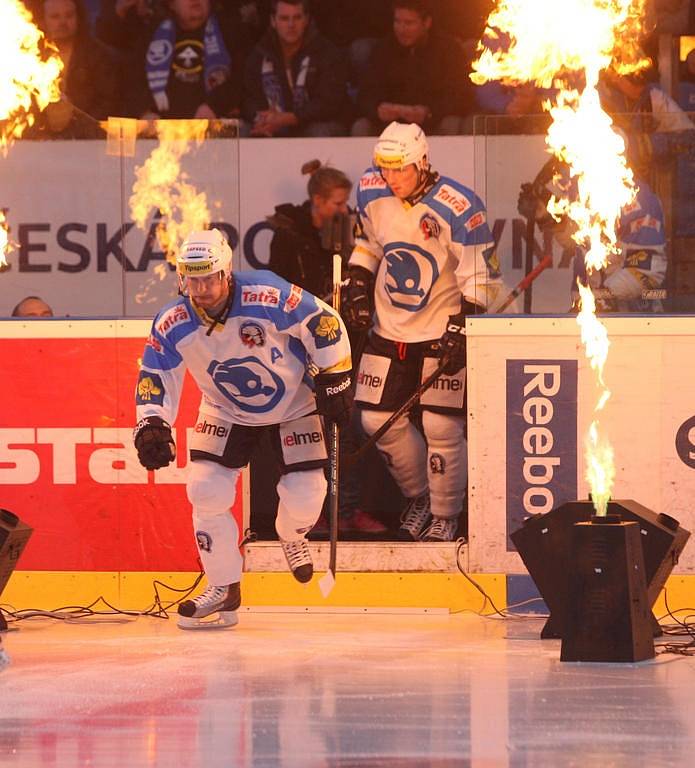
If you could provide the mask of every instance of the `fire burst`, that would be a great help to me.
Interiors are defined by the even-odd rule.
[[[35,117],[31,108],[35,105],[40,110],[60,98],[58,82],[63,66],[61,59],[52,53],[42,57],[39,47],[43,35],[33,23],[31,15],[19,0],[0,0],[0,48],[2,52],[3,76],[0,81],[0,151],[5,154],[10,143],[21,136],[25,129],[33,124]],[[5,214],[0,211],[0,267],[6,266],[6,255],[9,251],[8,226]]]
[[[43,35],[33,23],[31,15],[19,0],[0,0],[0,48],[2,52],[3,76],[0,80],[0,120],[8,122],[0,129],[0,147],[4,151],[12,140],[20,137],[26,128],[32,125],[35,119],[31,109],[34,103],[41,111],[50,103],[61,99],[58,82],[63,65],[58,55],[42,56],[39,45]]]
[[[204,140],[208,125],[208,120],[195,120],[179,121],[174,120],[157,122],[159,143],[144,164],[136,169],[136,179],[130,199],[131,214],[137,226],[144,230],[153,210],[157,211],[160,217],[157,226],[157,237],[169,260],[173,260],[176,250],[189,231],[205,229],[211,218],[205,193],[196,191],[195,187],[187,181],[187,175],[181,172],[181,158],[190,151],[194,143],[199,146]]]
[[[473,65],[472,80],[478,84],[495,79],[512,86],[530,83],[555,93],[543,105],[553,118],[546,139],[550,152],[567,165],[577,195],[571,199],[551,198],[547,209],[555,216],[566,215],[576,223],[575,241],[584,249],[587,271],[591,273],[606,266],[609,256],[617,250],[616,226],[621,210],[635,195],[633,176],[625,161],[623,139],[613,128],[611,118],[601,109],[597,87],[600,72],[610,66],[621,74],[641,71],[649,65],[638,45],[646,0],[564,0],[555,4],[543,0],[500,0],[488,20],[486,36],[500,45],[494,52],[479,44],[480,57]],[[607,439],[599,436],[598,415],[611,395],[602,378],[609,345],[606,327],[596,318],[594,297],[590,289],[579,286],[581,301],[578,321],[586,353],[597,376],[601,392],[586,442],[587,477],[597,513],[605,516],[615,474],[612,449]]]

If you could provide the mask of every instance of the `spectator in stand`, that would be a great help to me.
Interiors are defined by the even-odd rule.
[[[229,23],[235,28],[240,29],[243,40],[255,44],[262,36],[268,27],[270,15],[270,0],[218,0],[219,15],[223,23]]]
[[[149,37],[156,27],[166,17],[166,7],[164,3],[157,0],[101,0],[100,10],[96,20],[95,29],[97,38],[118,51],[133,54],[144,39]]]
[[[50,306],[38,296],[27,296],[18,303],[14,308],[11,315],[14,318],[38,318],[53,317],[53,312]]]
[[[61,81],[62,97],[60,101],[52,103],[38,115],[36,123],[26,135],[32,138],[92,138],[103,134],[97,122],[118,113],[120,101],[120,83],[114,58],[109,49],[89,34],[85,8],[81,0],[42,0],[37,9],[39,26],[43,30],[47,42],[56,48],[64,66]]]
[[[353,184],[342,171],[328,166],[322,166],[319,161],[312,161],[302,166],[302,174],[311,174],[307,186],[308,198],[301,206],[288,203],[278,205],[269,220],[275,231],[270,245],[269,270],[331,304],[333,254],[338,244],[342,245],[345,264],[352,247],[352,223],[349,215],[348,200]],[[341,533],[383,534],[388,531],[384,525],[359,507],[361,479],[369,469],[361,464],[341,469],[339,495],[339,529]],[[354,420],[340,430],[340,450],[342,455],[356,452],[359,446],[360,429]],[[314,529],[314,533],[327,533],[328,528],[323,517]],[[351,347],[354,351],[358,347],[355,337],[350,337]]]
[[[182,119],[210,119],[238,116],[240,100],[240,77],[243,55],[241,43],[231,29],[222,27],[216,15],[212,13],[210,0],[169,0],[170,15],[158,25],[140,52],[134,59],[131,80],[133,84],[126,111],[131,115],[145,119],[169,118]]]
[[[542,101],[549,94],[529,83],[513,86],[507,86],[498,81],[492,80],[473,87],[475,110],[484,124],[475,126],[476,132],[510,134],[546,132],[549,121],[548,116],[543,114]],[[484,35],[482,41],[486,48],[494,51],[508,47],[509,39],[504,33],[494,38],[489,35]]]
[[[344,113],[346,102],[346,68],[339,50],[317,31],[309,15],[308,0],[273,0],[271,6],[271,26],[250,54],[246,64],[244,79],[243,112],[244,118],[251,123],[250,135],[258,137],[287,136],[333,136],[344,135],[346,128]]]
[[[462,118],[469,110],[469,90],[465,72],[465,57],[462,44],[455,38],[432,30],[432,14],[428,0],[393,0],[393,34],[378,42],[370,58],[366,75],[360,87],[358,97],[358,111],[361,116],[353,123],[352,136],[378,135],[392,120],[418,124],[430,133],[441,134],[456,134],[461,132]]]

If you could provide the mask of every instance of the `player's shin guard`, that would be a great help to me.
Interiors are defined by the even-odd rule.
[[[433,524],[438,520],[458,520],[467,488],[467,446],[464,434],[464,420],[462,416],[447,415],[425,411],[423,415],[423,426],[428,446],[428,473]],[[437,538],[431,540],[451,540],[453,534],[450,525],[436,530]],[[427,531],[423,538],[428,539]]]
[[[426,470],[427,452],[426,445],[419,431],[411,422],[407,416],[395,422],[377,443],[377,447],[384,459],[391,474],[405,497],[410,499],[422,496],[427,490],[427,474]],[[367,434],[372,435],[391,416],[390,412],[363,410],[361,414],[362,424]]]
[[[192,462],[187,488],[188,497],[193,507],[193,524],[196,541],[202,562],[210,586],[226,586],[241,581],[242,557],[238,545],[239,533],[236,521],[229,511],[234,502],[238,470],[231,470],[211,462]]]

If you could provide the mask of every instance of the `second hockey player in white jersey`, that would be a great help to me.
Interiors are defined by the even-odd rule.
[[[236,623],[242,567],[237,524],[229,510],[234,501],[240,469],[247,464],[262,430],[269,430],[282,474],[277,486],[279,500],[276,528],[291,571],[300,582],[310,581],[314,569],[305,536],[319,517],[327,488],[323,470],[328,456],[320,417],[345,424],[351,408],[350,349],[346,329],[337,312],[311,294],[268,271],[231,272],[232,252],[223,235],[216,230],[190,233],[176,258],[181,296],[161,310],[155,318],[145,348],[136,394],[137,425],[133,437],[140,461],[148,470],[164,467],[176,458],[170,424],[176,419],[186,369],[203,394],[190,448],[191,462],[186,491],[192,506],[195,537],[209,585],[202,595],[179,605],[179,627],[228,626]]]
[[[345,316],[350,327],[371,331],[357,374],[356,398],[366,433],[373,434],[437,366],[437,359],[446,354],[448,362],[443,374],[420,400],[424,436],[408,418],[399,419],[376,444],[407,501],[398,538],[405,540],[451,541],[455,536],[467,486],[467,456],[465,436],[465,316],[482,311],[493,301],[501,284],[494,245],[483,203],[471,190],[450,178],[440,176],[430,168],[427,139],[419,125],[393,123],[384,130],[375,147],[372,167],[361,177],[357,193],[358,229],[351,259]]]

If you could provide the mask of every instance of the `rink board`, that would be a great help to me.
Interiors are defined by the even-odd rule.
[[[2,419],[0,423],[0,503],[35,530],[18,564],[19,570],[79,572],[157,571],[196,571],[197,555],[192,533],[190,507],[184,491],[188,453],[186,445],[197,415],[200,396],[193,382],[187,379],[174,432],[177,445],[177,463],[152,474],[140,466],[131,440],[135,417],[134,391],[143,350],[150,327],[150,321],[19,320],[0,323],[0,379],[2,383]],[[247,481],[242,477],[233,512],[241,525]]]
[[[4,177],[13,181],[2,189],[0,208],[5,210],[15,248],[7,256],[10,267],[0,278],[1,312],[8,312],[25,295],[39,295],[51,305],[56,316],[111,316],[137,318],[149,316],[177,293],[176,275],[155,232],[160,213],[154,204],[143,225],[135,225],[129,203],[137,172],[157,145],[155,140],[139,139],[133,158],[109,155],[107,142],[85,141],[18,142],[3,160]],[[374,138],[334,138],[210,139],[186,153],[181,162],[182,175],[207,200],[213,222],[225,230],[234,249],[235,267],[256,268],[267,267],[272,229],[267,218],[280,203],[302,203],[307,197],[307,177],[300,173],[301,166],[313,157],[342,170],[355,183],[370,164]],[[435,136],[428,139],[434,169],[474,189],[485,201],[507,292],[524,276],[525,223],[516,210],[520,185],[533,179],[548,158],[543,135],[495,136]],[[554,249],[554,262],[534,281],[533,312],[563,312],[569,307],[572,263],[555,244],[537,234],[537,256]],[[507,311],[520,312],[523,300],[517,299]],[[69,179],[70,194],[65,194],[65,179]],[[353,187],[351,203],[354,207],[356,191]]]
[[[188,381],[177,426],[178,466],[149,475],[138,464],[130,442],[134,416],[133,389],[149,321],[31,321],[0,322],[0,370],[3,405],[0,427],[0,504],[36,529],[2,598],[2,604],[48,608],[61,604],[90,602],[101,594],[122,607],[142,608],[152,603],[155,579],[179,588],[192,584],[198,566],[185,490],[187,432],[197,414],[198,390]],[[550,487],[555,503],[587,496],[580,445],[594,405],[593,374],[584,360],[574,318],[518,318],[484,317],[469,322],[470,543],[462,550],[459,565],[481,585],[499,608],[507,601],[506,575],[525,572],[507,537],[524,515],[518,440],[524,441],[519,424],[527,366],[553,367],[560,377],[552,426],[558,460]],[[604,420],[617,457],[616,498],[632,498],[656,512],[667,512],[692,532],[695,449],[692,385],[695,375],[695,318],[608,318],[607,323],[612,344],[605,378],[613,393]],[[326,565],[326,545],[314,545],[317,575],[308,587],[295,583],[279,551],[264,556],[261,544],[247,548],[244,605],[260,606],[448,608],[452,610],[486,610],[481,593],[459,572],[454,552],[415,544],[402,553],[394,543],[340,544],[338,582],[328,601],[319,593],[318,580]],[[694,559],[687,545],[669,584],[671,606],[688,604]],[[243,475],[234,514],[248,521],[248,481]]]
[[[468,365],[469,495],[469,568],[473,571],[497,573],[523,573],[525,569],[509,538],[529,514],[548,511],[568,501],[588,498],[589,488],[585,480],[584,440],[592,420],[599,393],[595,374],[585,356],[575,317],[520,317],[481,316],[467,322]],[[603,378],[612,395],[600,419],[600,433],[607,436],[613,446],[616,470],[613,499],[632,499],[656,513],[664,513],[676,518],[685,529],[695,532],[695,404],[693,384],[695,380],[695,318],[668,316],[603,317],[611,341]],[[695,546],[689,541],[673,573],[695,573]]]

